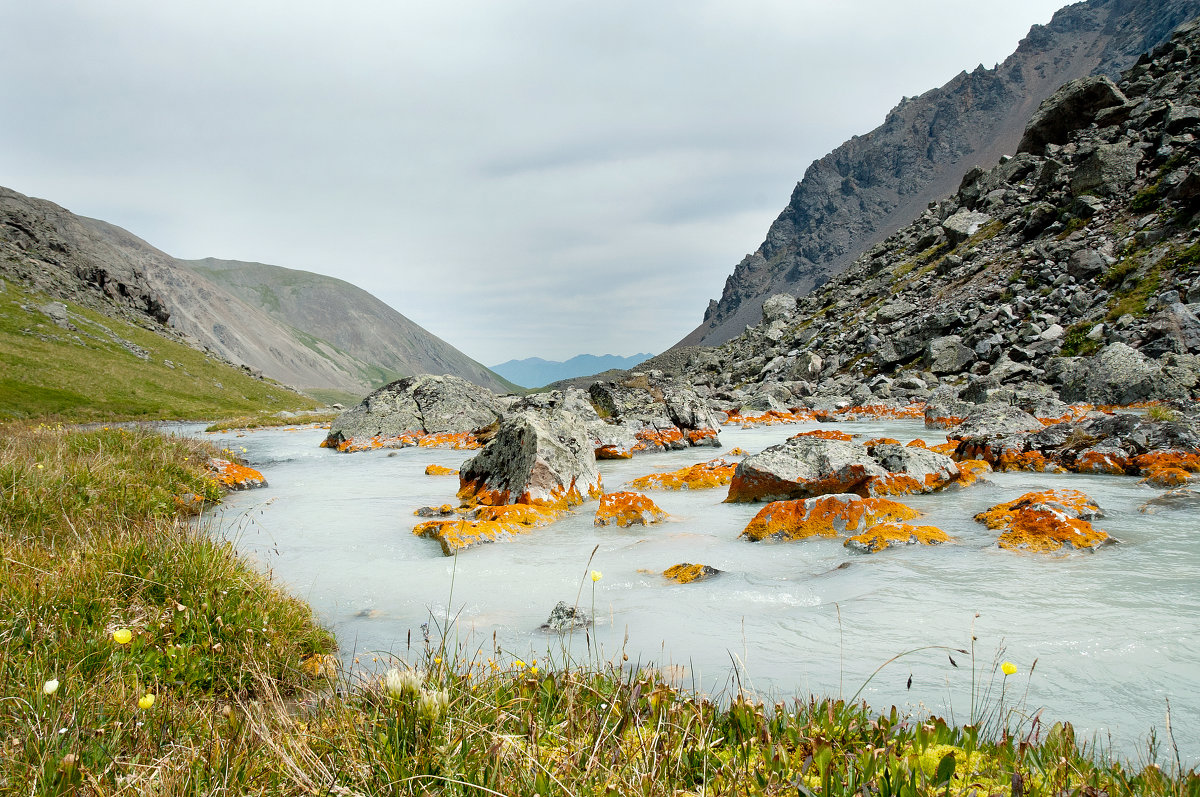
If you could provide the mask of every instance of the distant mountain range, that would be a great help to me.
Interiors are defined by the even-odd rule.
[[[1200,0],[1090,0],[1065,6],[1047,25],[1035,25],[1013,54],[995,68],[964,71],[943,86],[901,101],[875,130],[853,138],[811,164],[757,250],[745,256],[727,279],[721,298],[710,302],[702,324],[676,345],[720,345],[761,320],[763,300],[780,292],[803,296],[845,270],[862,253],[920,215],[930,201],[956,191],[963,174],[976,165],[990,169],[1002,155],[1012,155],[1027,121],[1043,99],[1069,80],[1091,74],[1117,75],[1145,52],[1165,40],[1177,26],[1200,13]]]
[[[210,352],[230,362],[323,398],[354,399],[393,379],[418,373],[453,374],[493,390],[507,393],[513,386],[366,292],[340,280],[264,264],[211,260],[182,262],[122,229],[106,222],[76,215],[53,203],[0,187],[0,276],[54,297],[128,320]]]
[[[564,362],[548,361],[537,357],[518,360],[512,360],[491,367],[492,371],[517,384],[528,388],[541,387],[560,380],[600,373],[607,370],[631,368],[653,356],[649,353],[641,353],[625,357],[614,355],[602,355],[598,356],[589,354],[577,355]]]

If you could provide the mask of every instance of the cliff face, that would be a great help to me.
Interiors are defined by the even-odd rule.
[[[73,214],[53,203],[0,187],[0,275],[59,299],[75,302],[108,315],[114,315],[215,353],[230,362],[300,389],[324,389],[361,395],[398,376],[424,372],[451,373],[490,388],[505,388],[498,376],[364,292],[338,280],[277,268],[278,274],[307,275],[291,281],[296,290],[284,292],[284,313],[268,313],[257,304],[261,291],[245,290],[245,300],[238,280],[225,280],[231,290],[117,226]],[[257,264],[224,263],[226,270],[246,266],[249,274]]]
[[[975,165],[990,167],[1004,154],[1013,154],[1026,122],[1041,102],[1066,81],[1090,74],[1118,75],[1143,53],[1166,40],[1175,27],[1200,13],[1200,0],[1090,0],[1061,9],[1047,26],[1034,26],[1013,55],[995,68],[961,73],[944,86],[900,103],[874,131],[853,138],[810,166],[759,248],[736,265],[719,301],[711,301],[703,323],[679,344],[717,345],[737,335],[746,325],[759,323],[763,299],[777,293],[804,295],[846,269],[857,256],[918,216],[930,201],[955,190],[963,174]]]

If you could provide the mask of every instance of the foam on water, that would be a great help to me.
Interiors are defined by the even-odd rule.
[[[1043,708],[1042,721],[1071,720],[1082,737],[1137,757],[1152,725],[1163,741],[1168,698],[1175,738],[1187,761],[1200,761],[1200,543],[1195,515],[1183,513],[1140,514],[1136,507],[1160,492],[1119,477],[1022,473],[992,474],[987,483],[960,492],[903,499],[956,539],[956,544],[857,555],[834,539],[752,544],[737,538],[760,505],[724,504],[725,489],[649,493],[673,519],[665,525],[630,529],[592,526],[595,503],[525,537],[469,550],[455,559],[444,558],[437,543],[411,535],[417,507],[453,502],[457,479],[423,475],[428,463],[457,467],[471,452],[418,448],[341,455],[318,447],[324,432],[308,430],[208,436],[240,452],[269,479],[268,489],[230,495],[215,517],[223,531],[309,603],[337,636],[347,658],[380,652],[401,654],[432,615],[435,629],[452,616],[454,637],[471,648],[490,648],[493,632],[505,650],[517,656],[559,651],[563,643],[536,630],[557,601],[578,602],[598,619],[592,635],[571,638],[571,654],[586,659],[588,644],[599,640],[605,655],[619,655],[624,642],[631,661],[675,666],[685,684],[718,691],[735,678],[775,697],[861,693],[875,708],[922,708],[966,722],[971,712],[972,656],[939,649],[907,654],[871,679],[873,671],[898,653],[926,646],[974,647],[975,695],[983,692],[999,659],[1013,660],[1021,671],[1006,682],[996,674],[990,699],[993,709],[1003,687],[1006,705],[1022,701],[1026,713]],[[973,514],[1029,490],[1076,487],[1096,499],[1108,516],[1096,524],[1122,542],[1091,554],[1046,557],[999,550],[994,532],[973,521]],[[676,469],[722,453],[703,448],[600,463],[606,490],[613,491],[640,475]],[[838,425],[862,437],[941,440],[918,422],[867,422]],[[722,443],[754,453],[806,427],[781,426],[751,430],[723,429]],[[656,573],[685,560],[725,570],[719,578],[689,585],[670,583]],[[593,591],[588,569],[604,572]]]

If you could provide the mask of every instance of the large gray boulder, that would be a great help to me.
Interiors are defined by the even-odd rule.
[[[1101,144],[1077,166],[1071,177],[1070,187],[1073,194],[1078,195],[1088,191],[1107,196],[1125,190],[1137,178],[1137,167],[1142,158],[1142,149],[1125,144]]]
[[[1045,427],[1038,419],[1015,406],[993,403],[978,405],[966,416],[962,423],[950,430],[949,436],[960,439],[964,439],[1040,431]]]
[[[698,445],[718,445],[718,423],[707,403],[692,387],[681,382],[657,379],[653,381],[643,373],[622,382],[595,382],[589,388],[590,399],[603,419],[625,427],[638,438],[634,451],[680,449]]]
[[[960,476],[960,470],[957,464],[948,456],[926,448],[887,443],[875,446],[871,452],[872,456],[888,474],[898,474],[910,477],[915,483],[911,491],[920,493],[931,492],[945,487]]]
[[[489,426],[499,419],[500,409],[497,398],[492,392],[453,375],[418,375],[393,382],[372,392],[358,405],[340,414],[332,423],[324,445],[344,451],[351,441],[378,438],[378,443],[386,448],[413,444],[399,438],[431,434],[476,432]]]
[[[927,347],[926,352],[929,363],[929,369],[936,375],[958,373],[969,367],[975,360],[975,352],[963,344],[961,336],[957,335],[949,335],[931,340]]]
[[[1125,96],[1109,78],[1101,76],[1093,76],[1070,81],[1041,103],[1025,130],[1017,149],[1017,153],[1031,153],[1035,155],[1042,155],[1047,144],[1065,144],[1073,131],[1087,127],[1094,120],[1097,113],[1106,108],[1122,105],[1126,102]]]
[[[860,444],[810,437],[797,436],[745,459],[738,465],[730,485],[727,502],[758,502],[796,499],[834,493],[849,493],[864,490],[870,477],[887,476],[887,472]]]
[[[942,223],[942,228],[951,244],[956,246],[977,232],[980,228],[989,223],[993,218],[987,214],[963,209],[953,214]]]
[[[567,411],[549,413],[527,410],[507,416],[482,451],[460,467],[460,500],[495,506],[519,503],[565,509],[602,494],[601,479],[596,466],[593,442],[583,421]]]
[[[1063,400],[1070,402],[1084,402],[1108,405],[1126,405],[1152,397],[1157,369],[1141,353],[1121,342],[1114,342],[1089,358],[1072,358],[1063,362],[1058,368],[1057,378],[1061,384],[1059,392]]]

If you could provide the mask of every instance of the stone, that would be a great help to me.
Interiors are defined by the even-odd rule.
[[[782,319],[789,319],[794,315],[797,305],[796,297],[790,294],[775,294],[766,299],[763,304],[763,322],[768,323]]]
[[[420,375],[399,380],[373,391],[358,405],[342,413],[331,423],[329,433],[322,445],[341,451],[352,451],[383,447],[401,447],[417,444],[420,439],[429,434],[467,434],[477,432],[495,423],[500,418],[497,397],[490,391],[453,375],[436,376]]]
[[[1079,195],[1085,192],[1095,192],[1102,195],[1110,195],[1126,190],[1137,177],[1137,167],[1142,158],[1142,149],[1122,144],[1105,144],[1099,146],[1077,166],[1071,177],[1070,188],[1073,195]]]
[[[975,234],[979,229],[992,221],[992,216],[983,213],[962,209],[942,222],[942,228],[951,244],[956,246]]]
[[[977,515],[975,519],[992,529],[1004,529],[997,543],[1002,548],[1048,553],[1058,552],[1066,547],[1090,551],[1115,541],[1104,532],[1093,527],[1089,521],[1104,516],[1095,502],[1078,490],[1063,489],[1028,493],[1013,501],[997,505]]]
[[[1163,511],[1182,511],[1195,512],[1200,509],[1200,491],[1188,488],[1182,488],[1169,491],[1144,503],[1139,507],[1139,511],[1145,514],[1153,514]]]
[[[766,540],[793,541],[815,536],[832,537],[864,531],[876,524],[909,520],[920,516],[917,511],[898,502],[876,497],[865,498],[852,494],[830,494],[805,499],[777,501],[770,503],[757,513],[739,536],[754,542]]]
[[[461,466],[459,498],[465,502],[492,505],[519,503],[566,509],[602,494],[600,474],[597,470],[593,444],[582,421],[566,410],[549,416],[532,411],[525,411],[507,417],[483,450]]]
[[[662,489],[670,490],[693,489],[708,489],[730,484],[737,464],[731,464],[719,458],[670,472],[649,474],[634,480],[630,485],[637,490]]]
[[[850,493],[864,488],[869,477],[886,475],[886,471],[860,446],[843,441],[797,436],[741,461],[737,466],[729,487],[728,502],[747,502],[788,500],[834,493]]]
[[[879,308],[876,314],[876,322],[883,324],[889,324],[894,322],[911,314],[917,310],[916,306],[908,302],[901,300],[894,300]]]
[[[1089,126],[1100,110],[1125,104],[1126,98],[1119,88],[1108,78],[1101,75],[1071,80],[1043,101],[1027,125],[1022,138],[1017,147],[1017,153],[1043,154],[1047,144],[1065,144],[1073,131]]]
[[[663,572],[663,576],[678,583],[683,584],[706,580],[719,575],[722,571],[708,565],[703,564],[679,563],[669,568]]]
[[[1079,283],[1099,276],[1108,268],[1108,263],[1100,253],[1091,248],[1082,248],[1071,253],[1067,265],[1067,273]]]
[[[226,489],[235,491],[268,487],[264,475],[255,469],[227,459],[216,457],[208,459],[206,464],[207,468],[219,484]]]
[[[844,543],[845,547],[864,553],[875,553],[885,549],[902,545],[933,545],[949,542],[952,538],[939,528],[929,525],[916,526],[905,523],[884,523],[873,527],[862,533],[847,538]]]
[[[1182,354],[1200,352],[1200,319],[1185,305],[1177,301],[1169,304],[1157,313],[1148,326],[1149,331],[1165,339],[1163,348]]]
[[[976,405],[959,426],[952,428],[951,436],[961,439],[1026,432],[1040,431],[1044,428],[1042,423],[1035,417],[1015,406],[999,404]]]
[[[975,360],[975,354],[973,350],[963,345],[961,335],[951,335],[933,339],[927,346],[926,355],[930,370],[937,375],[959,373],[968,368]]]
[[[678,382],[640,374],[620,382],[594,382],[588,391],[598,413],[606,419],[629,429],[637,440],[631,452],[671,450],[703,445],[719,446],[717,422],[703,398],[691,387]]]
[[[870,454],[887,472],[886,476],[873,477],[867,481],[866,489],[869,494],[875,496],[918,494],[934,492],[945,488],[960,478],[960,469],[950,457],[926,448],[902,445],[895,443],[884,443],[870,448]]]
[[[434,519],[418,524],[413,530],[414,535],[438,541],[444,556],[452,556],[479,545],[491,543],[530,533],[535,529],[548,525],[558,519],[560,512],[557,508],[521,504],[498,506],[477,506],[467,510],[452,510],[451,519]],[[436,511],[435,516],[446,514],[442,511]]]
[[[624,528],[634,525],[651,525],[661,522],[667,518],[667,513],[662,510],[648,497],[636,492],[604,493],[601,497],[594,521],[594,526],[605,526],[611,524]]]
[[[564,601],[559,601],[551,611],[547,621],[540,626],[539,630],[558,633],[565,633],[578,628],[587,628],[592,624],[592,620],[585,611],[576,606],[569,605]]]
[[[1061,398],[1068,402],[1083,402],[1105,405],[1125,405],[1150,398],[1154,388],[1152,379],[1156,371],[1141,353],[1121,342],[1113,342],[1089,358],[1074,358],[1058,376]]]

